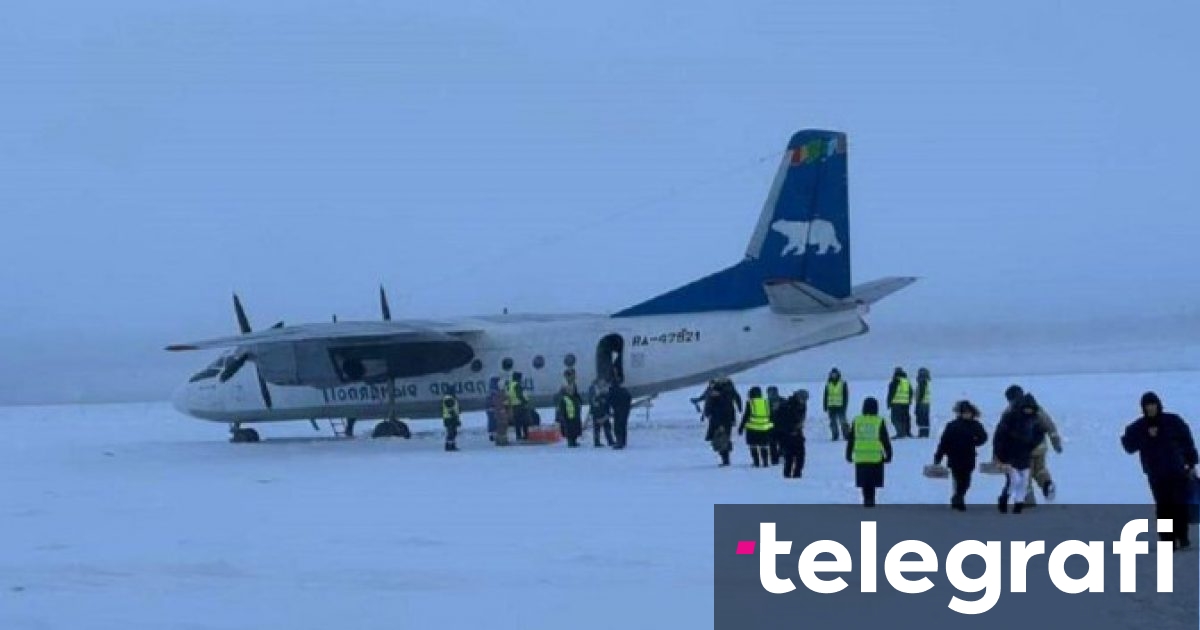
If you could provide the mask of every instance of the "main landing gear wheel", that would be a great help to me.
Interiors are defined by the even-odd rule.
[[[230,443],[256,443],[260,441],[260,437],[257,431],[253,429],[235,428],[231,430]]]
[[[411,438],[411,433],[407,424],[399,420],[384,420],[375,425],[372,434],[373,438],[400,437],[406,439]]]

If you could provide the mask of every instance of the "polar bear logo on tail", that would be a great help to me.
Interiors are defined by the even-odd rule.
[[[772,230],[778,232],[787,239],[787,243],[781,252],[781,256],[796,255],[803,255],[806,251],[808,246],[812,245],[817,247],[816,255],[824,255],[831,252],[838,253],[842,250],[842,245],[838,239],[834,225],[829,221],[821,219],[814,219],[810,221],[797,221],[777,220],[772,225]]]

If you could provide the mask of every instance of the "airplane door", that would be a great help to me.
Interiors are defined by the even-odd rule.
[[[627,382],[629,377],[628,370],[632,368],[639,368],[641,361],[644,357],[638,356],[635,361],[630,360],[627,336],[617,331],[606,335],[599,340],[596,347],[595,360],[596,376],[608,382]]]

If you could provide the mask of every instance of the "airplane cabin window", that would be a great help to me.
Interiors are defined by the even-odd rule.
[[[576,358],[574,354],[567,354],[564,359],[564,365],[568,367],[574,367],[576,363]]]
[[[502,362],[502,370],[507,372],[511,370],[513,366],[513,360],[510,358],[504,358]]]
[[[477,373],[481,371],[483,367],[482,361],[476,359],[471,362],[470,367],[471,371]]]
[[[545,365],[545,361],[544,356],[538,355],[533,358],[533,367],[538,370],[542,369]]]

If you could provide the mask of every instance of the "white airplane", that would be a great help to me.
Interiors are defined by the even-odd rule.
[[[243,424],[296,420],[347,419],[342,431],[351,436],[355,419],[383,419],[375,427],[374,436],[410,435],[402,419],[440,418],[441,398],[454,392],[464,412],[485,409],[491,388],[519,374],[533,406],[553,406],[565,368],[574,368],[582,388],[600,377],[610,382],[619,376],[634,397],[649,397],[749,369],[779,357],[869,332],[865,317],[870,305],[916,281],[911,277],[886,278],[857,286],[851,285],[846,134],[805,129],[791,137],[743,259],[732,266],[641,303],[609,315],[498,315],[438,321],[416,320],[393,321],[381,287],[382,321],[314,323],[252,331],[239,299],[233,297],[241,335],[168,346],[171,351],[225,348],[226,352],[177,391],[172,402],[183,414],[231,425],[232,442],[257,442],[259,433]]]

